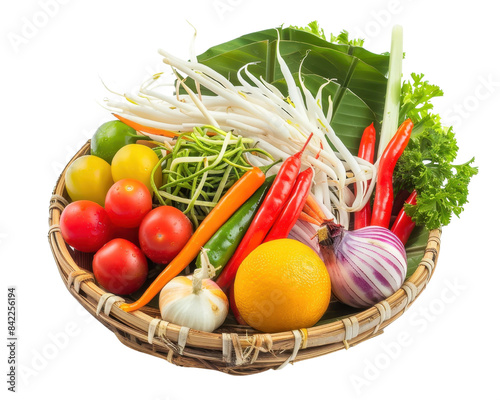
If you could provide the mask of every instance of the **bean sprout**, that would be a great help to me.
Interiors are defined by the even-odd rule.
[[[336,208],[341,222],[349,224],[349,213],[360,210],[367,202],[373,192],[377,170],[376,166],[352,155],[330,125],[332,117],[332,101],[329,97],[326,116],[322,108],[321,94],[328,81],[321,85],[315,97],[306,87],[301,76],[302,64],[299,69],[299,86],[295,84],[294,77],[280,54],[278,38],[277,51],[277,60],[285,80],[289,98],[284,96],[276,87],[262,78],[258,78],[249,71],[253,63],[247,64],[236,73],[240,85],[236,86],[219,73],[207,66],[195,61],[184,61],[163,50],[158,50],[165,64],[171,67],[178,82],[178,87],[182,86],[188,95],[164,93],[164,89],[173,87],[161,82],[162,74],[157,74],[140,87],[137,93],[124,95],[121,100],[107,100],[107,107],[126,119],[148,127],[180,132],[192,132],[194,128],[210,125],[228,132],[232,130],[234,136],[228,135],[226,146],[234,141],[237,135],[278,159],[288,157],[300,149],[311,132],[313,137],[304,154],[303,163],[313,166],[316,170],[313,193],[319,202],[329,210]],[[193,92],[184,81],[188,77],[192,78],[197,88],[202,86],[213,92],[216,96],[208,96]],[[247,160],[260,165],[270,161],[248,154]],[[356,196],[347,186],[356,185]],[[218,157],[207,157],[205,162],[214,160]],[[163,138],[152,135],[157,141]],[[208,176],[202,172],[204,180]]]

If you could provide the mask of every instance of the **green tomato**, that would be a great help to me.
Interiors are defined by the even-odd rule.
[[[119,120],[114,120],[102,124],[96,131],[91,140],[91,154],[99,157],[110,163],[111,163],[114,156],[119,149],[128,144],[135,144],[140,139],[149,140],[148,137],[141,135],[137,135],[137,131]]]
[[[159,162],[159,157],[151,148],[141,144],[130,144],[121,148],[114,157],[111,164],[111,170],[114,181],[116,182],[122,179],[134,179],[144,183],[147,187],[151,194],[153,193],[150,180],[153,169]],[[162,183],[162,176],[161,167],[157,167],[154,176],[154,180],[156,187],[160,187]]]
[[[89,155],[85,155],[72,162],[66,171],[65,178],[66,189],[72,201],[83,200],[89,200],[97,203],[104,207],[106,195],[109,189],[114,183],[112,178],[111,167],[107,162],[97,156]]]

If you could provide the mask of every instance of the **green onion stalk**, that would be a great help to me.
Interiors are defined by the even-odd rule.
[[[383,118],[378,149],[377,158],[380,158],[387,145],[396,132],[398,127],[400,107],[401,84],[403,52],[403,28],[399,25],[394,25],[392,32],[388,79],[385,101]]]

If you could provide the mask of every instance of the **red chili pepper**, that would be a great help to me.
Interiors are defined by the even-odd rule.
[[[407,198],[409,197],[410,193],[409,191],[405,189],[401,189],[396,195],[396,193],[394,194],[393,207],[391,213],[392,216],[396,215],[400,211],[404,204]]]
[[[300,171],[301,157],[304,150],[312,137],[312,133],[304,145],[301,151],[286,159],[280,168],[276,177],[265,198],[243,238],[232,257],[228,262],[216,281],[220,288],[227,293],[230,287],[233,282],[240,264],[248,255],[252,251],[263,242],[263,241],[290,195],[295,182]]]
[[[375,153],[376,131],[373,123],[364,130],[361,140],[359,148],[358,157],[363,159],[373,164],[374,155]],[[359,211],[355,212],[354,219],[354,229],[359,229],[364,227],[370,225],[371,219],[371,207],[369,202]],[[356,185],[354,188],[355,194],[357,193]],[[369,185],[371,181],[367,181],[367,185]]]
[[[398,215],[391,228],[391,230],[405,245],[411,233],[416,224],[413,221],[410,216],[408,216],[404,209],[404,204]],[[413,191],[404,203],[407,204],[416,205],[417,199],[417,193],[414,189]]]
[[[297,179],[293,187],[292,192],[289,198],[265,239],[264,242],[288,237],[288,235],[299,217],[305,204],[311,187],[313,176],[314,176],[313,169],[309,167],[298,175]]]
[[[409,142],[413,125],[412,120],[408,119],[401,124],[394,136],[390,141],[383,153],[380,159],[377,180],[375,196],[372,213],[371,225],[380,226],[387,228],[389,227],[392,207],[393,203],[393,185],[392,187],[393,172],[397,161],[403,152]]]

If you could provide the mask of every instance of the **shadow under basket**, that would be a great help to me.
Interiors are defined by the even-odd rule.
[[[432,230],[429,234],[424,254],[416,270],[394,294],[372,307],[340,317],[336,320],[305,329],[268,334],[234,323],[229,317],[227,322],[213,333],[203,332],[162,321],[158,308],[147,306],[129,314],[119,308],[120,303],[132,299],[119,297],[105,291],[95,281],[91,266],[93,254],[76,252],[64,242],[60,230],[60,216],[69,199],[65,190],[64,176],[67,166],[56,183],[50,202],[48,239],[61,277],[70,292],[84,308],[115,334],[122,343],[131,348],[166,360],[180,366],[210,369],[236,375],[246,375],[284,367],[289,363],[308,359],[351,347],[382,333],[384,328],[403,314],[426,286],[433,273],[439,253],[441,230]],[[90,143],[86,143],[68,164],[78,157],[89,154]]]

